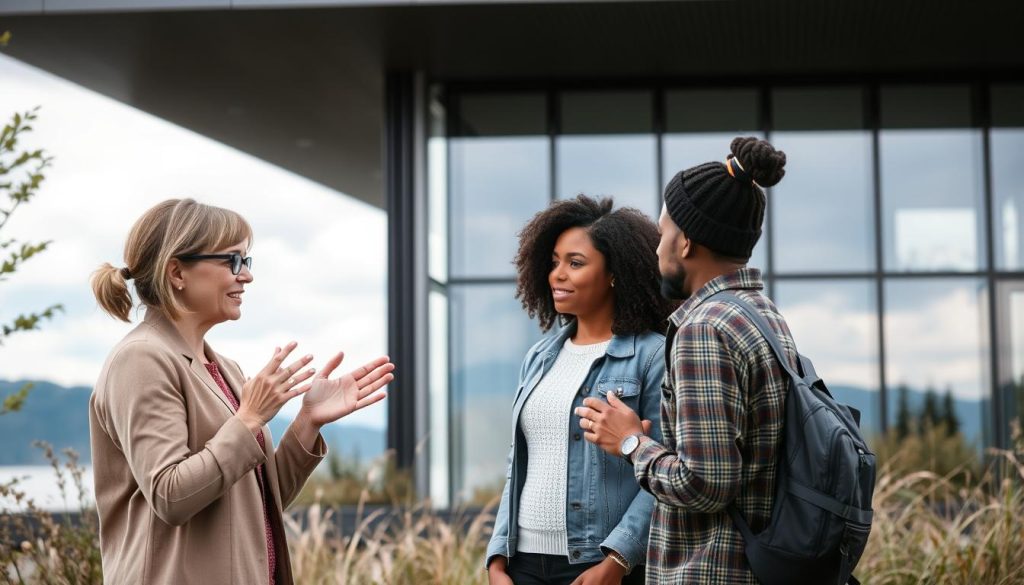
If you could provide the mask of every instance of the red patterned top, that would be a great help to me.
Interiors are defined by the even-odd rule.
[[[264,523],[269,567],[270,585],[275,585],[276,557],[274,543],[274,535],[269,519],[269,512],[267,502],[269,496],[266,486],[264,465],[260,464],[255,470],[263,498]],[[204,364],[212,377],[233,407],[236,412],[239,407],[239,401],[227,385],[219,370],[217,363],[211,363]],[[264,435],[261,430],[255,437],[262,449],[266,451]]]

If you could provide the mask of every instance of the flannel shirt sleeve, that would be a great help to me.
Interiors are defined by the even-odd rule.
[[[739,387],[736,367],[728,344],[720,331],[708,323],[693,323],[680,328],[675,337],[671,351],[672,383],[675,405],[664,413],[675,413],[674,420],[663,422],[673,425],[676,444],[666,447],[650,437],[643,438],[633,457],[635,476],[640,486],[651,493],[662,504],[703,513],[722,511],[735,497],[740,488],[742,456],[741,452],[742,430],[746,415],[745,402]]]

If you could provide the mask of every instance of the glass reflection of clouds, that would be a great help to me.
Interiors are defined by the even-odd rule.
[[[450,290],[453,371],[451,375],[453,444],[463,460],[456,470],[463,477],[454,484],[464,498],[472,498],[475,490],[496,488],[500,490],[506,467],[506,457],[511,438],[511,407],[517,385],[519,368],[526,351],[541,336],[535,323],[527,318],[514,294],[514,286],[509,284],[492,285],[451,285]]]
[[[450,255],[450,276],[487,277],[513,277],[512,263],[517,245],[516,233],[532,216],[548,204],[549,180],[549,140],[545,137],[498,137],[494,138],[452,138],[450,144],[450,183],[451,213],[448,228],[451,234]]]
[[[556,143],[557,177],[556,196],[561,199],[571,198],[581,193],[591,196],[612,195],[617,207],[634,207],[654,218],[659,211],[658,202],[659,189],[656,176],[656,138],[652,135],[583,135],[559,136]]]
[[[779,280],[775,288],[775,300],[786,319],[799,349],[813,361],[818,372],[826,382],[836,399],[860,410],[862,414],[862,426],[869,435],[881,429],[878,409],[879,369],[877,318],[874,283],[867,279],[852,280],[796,281]]]
[[[982,425],[982,400],[989,398],[988,351],[987,325],[984,314],[986,287],[980,278],[943,278],[937,279],[890,280],[885,283],[885,360],[890,422],[894,421],[898,386],[903,385],[920,393],[930,388],[940,393],[950,390],[954,396],[965,434],[970,438],[980,438]]]
[[[772,197],[774,266],[777,272],[805,272],[867,271],[874,268],[874,228],[871,159],[871,136],[868,132],[853,130],[825,132],[780,132],[772,135],[773,144],[787,153],[786,177],[768,195]]]

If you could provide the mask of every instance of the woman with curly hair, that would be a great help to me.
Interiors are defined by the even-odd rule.
[[[507,477],[486,557],[490,584],[600,584],[643,583],[643,570],[634,570],[645,560],[653,498],[639,488],[625,459],[610,455],[584,440],[574,411],[587,396],[605,399],[611,393],[645,420],[645,430],[659,435],[660,387],[664,371],[662,327],[674,306],[661,295],[656,249],[660,237],[654,222],[631,207],[613,210],[612,199],[597,200],[581,195],[572,200],[559,201],[535,216],[519,234],[520,245],[515,262],[517,269],[517,295],[530,317],[537,317],[543,331],[555,330],[530,349],[523,362],[513,408],[513,438]]]

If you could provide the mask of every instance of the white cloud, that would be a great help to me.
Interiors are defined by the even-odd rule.
[[[241,321],[219,325],[209,335],[210,344],[251,372],[260,369],[275,346],[292,339],[300,342],[299,352],[315,354],[318,365],[339,350],[347,351],[343,369],[355,367],[386,351],[386,217],[381,210],[251,156],[42,72],[8,57],[0,56],[0,78],[4,79],[0,102],[0,116],[42,105],[34,131],[24,140],[24,147],[44,147],[56,159],[37,198],[17,211],[2,235],[32,241],[54,239],[53,248],[33,259],[0,287],[0,321],[7,322],[20,312],[39,309],[50,302],[63,302],[68,311],[39,331],[16,335],[0,349],[0,379],[29,378],[46,379],[67,385],[92,385],[108,351],[130,328],[97,310],[87,283],[90,273],[104,261],[121,266],[124,241],[132,224],[147,208],[168,197],[188,197],[238,211],[254,226],[254,282],[248,287]],[[386,409],[380,405],[353,416],[350,422],[383,427]],[[298,402],[286,406],[286,412],[295,412]]]

